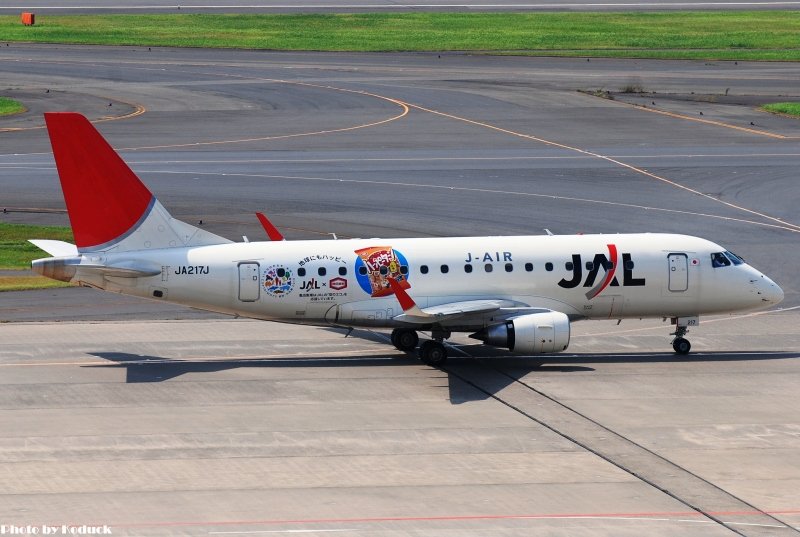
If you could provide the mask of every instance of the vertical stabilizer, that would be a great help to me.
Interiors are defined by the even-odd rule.
[[[45,113],[45,118],[68,212],[78,251],[122,251],[229,243],[229,240],[174,219],[86,118],[76,112]]]

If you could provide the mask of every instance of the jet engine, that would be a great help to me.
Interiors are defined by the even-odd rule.
[[[510,319],[504,322],[489,326],[469,336],[491,346],[507,348],[515,354],[529,354],[552,353],[564,351],[568,346],[570,338],[570,323],[568,317],[564,313],[552,311],[524,315]]]

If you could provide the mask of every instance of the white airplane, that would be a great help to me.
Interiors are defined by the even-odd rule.
[[[448,357],[443,341],[454,332],[471,332],[471,337],[520,355],[564,352],[570,342],[570,323],[581,319],[670,318],[674,327],[673,351],[686,355],[691,348],[685,332],[699,323],[699,316],[763,309],[781,302],[784,292],[773,281],[724,248],[705,239],[675,234],[629,234],[561,236],[469,237],[248,242],[236,243],[173,218],[84,116],[74,113],[47,113],[45,117],[76,244],[47,240],[30,241],[54,257],[32,261],[33,271],[52,279],[249,318],[314,325],[393,328],[391,343],[405,352],[418,347],[418,331],[430,332],[432,337],[421,344],[418,355],[428,364],[439,365]],[[259,213],[270,238],[281,239],[280,233]]]

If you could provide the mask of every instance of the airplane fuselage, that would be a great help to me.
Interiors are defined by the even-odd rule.
[[[415,302],[422,308],[455,302],[488,298],[508,301],[506,310],[528,306],[564,312],[573,320],[591,318],[689,317],[704,314],[760,309],[774,303],[776,284],[745,263],[714,266],[712,255],[723,253],[725,249],[707,240],[683,235],[657,234],[377,239],[242,243],[136,251],[136,266],[159,270],[157,275],[137,278],[104,276],[78,271],[73,279],[100,288],[253,318],[313,324],[392,327],[404,324],[392,318],[403,312],[385,279],[401,273]],[[132,255],[108,252],[101,259],[85,256],[88,262],[122,266]],[[488,325],[495,317],[453,320],[453,326],[466,330]]]

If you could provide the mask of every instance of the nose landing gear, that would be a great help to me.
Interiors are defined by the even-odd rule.
[[[697,324],[697,318],[674,318],[673,321],[676,326],[675,332],[669,334],[676,336],[672,341],[672,346],[676,354],[683,355],[689,354],[691,347],[691,343],[686,339],[684,337],[688,330],[689,323],[693,326]]]

